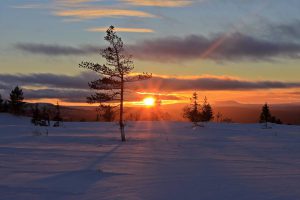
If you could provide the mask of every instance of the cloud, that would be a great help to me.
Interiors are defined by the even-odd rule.
[[[135,6],[141,6],[146,7],[150,6],[155,7],[183,7],[188,6],[194,3],[194,2],[203,1],[201,0],[150,0],[118,0],[112,5],[125,6],[127,4]],[[49,8],[50,4],[52,8],[80,8],[85,7],[91,3],[95,4],[96,3],[103,2],[103,0],[53,0],[53,1],[47,4],[23,4],[13,6],[13,8],[22,8],[24,9],[29,8],[33,9],[34,8],[41,8],[41,6],[39,5],[48,5]],[[125,3],[125,5],[123,4],[116,4],[119,2]]]
[[[300,20],[297,20],[289,24],[271,25],[269,25],[268,32],[270,35],[274,34],[276,38],[286,40],[299,40],[300,34]]]
[[[130,88],[133,92],[139,92],[138,95],[131,94],[126,97],[130,99],[143,95],[150,95],[148,94],[159,95],[155,93],[159,91],[160,99],[177,99],[176,95],[169,95],[175,92],[196,91],[249,91],[271,89],[283,89],[300,88],[300,82],[261,81],[252,81],[240,79],[232,77],[214,76],[210,76],[189,77],[178,77],[178,78],[163,76],[165,77],[155,76],[149,80],[136,83],[128,83],[126,87]],[[19,74],[15,75],[9,74],[0,74],[0,91],[7,97],[11,89],[17,85],[24,88],[24,94],[26,99],[59,99],[71,102],[85,102],[87,96],[94,92],[88,88],[88,82],[99,78],[94,73],[84,72],[75,76],[43,73],[39,74]]]
[[[181,7],[190,5],[194,2],[190,0],[163,0],[165,1],[159,0],[120,0],[127,3],[131,5],[138,6],[148,6],[165,7]]]
[[[21,9],[41,9],[46,7],[42,4],[24,4],[22,5],[18,5],[12,6],[12,8]]]
[[[114,29],[118,32],[126,32],[143,33],[153,33],[154,31],[155,30],[144,28],[127,28],[117,27]],[[87,31],[92,32],[105,32],[107,31],[107,27],[93,27],[95,28],[91,28],[87,29]]]
[[[115,2],[110,6],[105,5],[102,0],[52,0],[52,1],[36,4],[21,4],[12,6],[13,8],[22,9],[46,9],[50,11],[53,15],[63,17],[68,19],[66,20],[78,21],[92,19],[104,18],[129,17],[148,18],[152,18],[157,17],[150,13],[144,11],[134,10],[127,9],[124,5],[120,5]]]
[[[134,10],[118,9],[99,9],[85,8],[83,9],[72,9],[55,11],[54,13],[56,16],[67,17],[72,17],[78,19],[92,19],[108,17],[135,17],[152,18],[156,16],[146,12]]]
[[[46,73],[34,74],[18,74],[14,75],[10,74],[0,74],[0,91],[3,91],[4,96],[8,97],[11,90],[17,85],[23,88],[25,99],[58,99],[70,102],[86,102],[86,97],[92,93],[88,86],[88,81],[95,80],[99,77],[95,74],[90,72],[83,72],[76,76],[65,75],[51,74]]]
[[[40,54],[50,56],[63,56],[76,55],[95,54],[100,52],[100,47],[92,46],[88,45],[84,45],[80,47],[65,46],[59,45],[36,44],[31,43],[19,43],[15,45],[15,48],[24,52],[35,54]]]
[[[275,41],[268,41],[245,35],[241,33],[233,33],[229,35],[221,35],[213,37],[206,37],[199,35],[190,35],[183,38],[177,37],[168,37],[149,40],[146,40],[131,46],[130,48],[134,56],[139,59],[165,62],[182,60],[199,59],[203,59],[220,60],[224,61],[229,60],[233,61],[238,60],[263,60],[270,59],[277,57],[299,58],[300,52],[300,43],[286,42],[279,43]]]
[[[225,34],[215,34],[215,36],[208,37],[201,35],[191,35],[184,37],[176,37],[172,36],[141,41],[135,44],[127,45],[127,49],[136,59],[143,60],[161,62],[175,62],[188,60],[207,59],[217,61],[236,61],[249,60],[253,61],[264,60],[273,60],[276,58],[281,58],[300,59],[300,44],[298,41],[290,40],[279,41],[262,39],[235,32],[237,33]],[[57,45],[36,44],[26,43],[18,43],[15,47],[20,50],[31,53],[38,54],[42,54],[51,56],[68,55],[91,54],[98,53],[101,47],[86,45],[76,47]],[[124,28],[123,31],[150,31],[152,30],[132,29]],[[297,34],[296,30],[292,30],[289,34]],[[96,29],[90,29],[90,31],[98,31]],[[99,31],[104,31],[104,28],[100,28]]]
[[[152,91],[154,92],[159,91],[163,92],[178,91],[195,91],[199,90],[214,91],[233,91],[231,90],[240,91],[256,90],[265,89],[279,89],[300,88],[300,82],[291,82],[269,81],[251,81],[234,78],[230,77],[206,76],[201,76],[197,78],[172,78],[155,76],[151,79],[146,81],[131,84],[132,88],[137,91]]]
[[[36,90],[30,89],[23,89],[24,95],[26,99],[59,99],[66,102],[86,102],[86,97],[91,95],[93,93],[92,92],[88,90],[66,89],[34,89]]]
[[[5,90],[10,89],[9,85],[0,81],[0,90]]]
[[[157,98],[155,99],[164,100],[180,100],[184,99],[177,94],[173,94],[167,93],[169,94],[164,93],[154,92],[136,92],[136,95],[137,99],[141,101],[142,100],[147,97],[151,96]]]
[[[100,2],[103,0],[55,0],[53,1],[57,4],[69,6],[81,4],[85,3],[96,2]]]
[[[13,87],[17,85],[29,87],[45,87],[49,88],[70,89],[88,89],[88,81],[93,80],[98,78],[96,74],[89,72],[84,72],[76,76],[64,75],[62,75],[45,73],[33,74],[19,74],[15,75],[9,74],[0,74],[0,86],[3,85],[4,89]]]

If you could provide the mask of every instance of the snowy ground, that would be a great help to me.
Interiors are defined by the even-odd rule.
[[[49,199],[59,200],[96,199],[102,200],[109,199],[146,199],[161,200],[165,199],[244,200],[300,200],[300,126],[275,126],[271,129],[261,129],[259,124],[209,124],[204,128],[193,129],[189,123],[162,122],[148,122],[128,123],[126,129],[129,142],[123,143],[119,142],[119,134],[117,126],[113,123],[65,123],[65,128],[50,128],[47,136],[35,136],[33,132],[37,130],[29,124],[29,119],[23,118],[16,118],[1,113],[0,118],[0,199],[11,200],[18,199],[22,200]],[[45,132],[41,127],[38,131]]]

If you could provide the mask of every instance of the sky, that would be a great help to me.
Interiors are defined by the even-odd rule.
[[[22,86],[27,101],[50,102],[60,101],[67,105],[84,105],[85,97],[90,94],[87,83],[97,78],[94,74],[78,67],[80,61],[104,62],[99,53],[100,49],[108,45],[103,39],[106,29],[111,25],[115,26],[118,33],[122,38],[129,52],[133,55],[135,66],[134,72],[149,72],[154,75],[151,80],[130,86],[132,94],[127,97],[128,101],[138,101],[147,96],[158,96],[166,103],[187,102],[193,91],[197,91],[200,97],[207,96],[211,102],[236,101],[242,103],[283,103],[300,102],[300,16],[299,12],[300,1],[295,0],[161,0],[2,0],[0,4],[0,93],[6,99],[10,91],[15,85]]]

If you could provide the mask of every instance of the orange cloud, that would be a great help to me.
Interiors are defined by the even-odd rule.
[[[155,30],[144,28],[124,28],[119,27],[115,28],[117,32],[128,32],[145,33],[153,33],[154,31]],[[105,32],[107,31],[107,27],[94,27],[96,28],[91,28],[87,29],[87,31],[92,32]]]
[[[54,3],[55,7],[58,8],[64,7],[67,8],[72,8],[76,7],[80,8],[84,7],[89,3],[97,2],[101,2],[103,0],[55,0]]]
[[[109,17],[123,17],[121,16],[130,17],[146,17],[150,18],[155,17],[154,15],[141,11],[134,10],[116,9],[77,9],[73,10],[64,10],[56,11],[54,14],[58,16],[67,17],[72,17],[82,19],[91,19]]]
[[[129,4],[137,6],[149,6],[166,7],[181,7],[190,5],[194,2],[190,0],[163,0],[165,1],[159,0],[122,0],[123,2],[127,2]]]

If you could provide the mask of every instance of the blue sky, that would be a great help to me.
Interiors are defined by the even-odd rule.
[[[138,39],[157,37],[169,35],[183,36],[191,34],[204,34],[206,35],[230,31],[236,29],[241,32],[250,32],[254,34],[261,34],[261,29],[270,24],[279,24],[290,23],[300,18],[299,13],[300,2],[296,0],[253,0],[249,1],[241,0],[196,0],[192,3],[186,6],[178,7],[137,6],[114,0],[93,2],[79,5],[101,8],[124,9],[142,11],[156,16],[152,18],[146,17],[125,17],[121,16],[116,18],[105,17],[71,22],[72,18],[56,16],[55,11],[62,9],[58,2],[62,2],[53,0],[45,1],[7,0],[1,2],[0,12],[1,38],[1,46],[8,46],[16,42],[32,42],[55,43],[76,44],[102,42],[99,38],[99,34],[87,32],[85,30],[92,27],[106,27],[112,24],[116,26],[137,28],[141,27],[153,29],[156,33],[146,34],[123,34],[125,38],[128,42],[134,42]],[[68,6],[63,9],[70,9]]]
[[[103,31],[92,32],[88,29],[102,29],[112,25],[118,28],[123,28],[124,32],[120,30],[120,34],[127,45],[132,47],[136,65],[135,72],[148,71],[160,76],[167,76],[188,77],[195,76],[228,77],[250,81],[262,81],[299,82],[300,33],[300,16],[299,12],[300,1],[294,0],[169,0],[162,1],[150,0],[72,0],[49,0],[45,1],[29,0],[5,0],[0,3],[0,64],[1,74],[14,74],[19,73],[27,75],[34,73],[46,73],[79,76],[83,71],[77,67],[82,60],[103,61],[95,52],[86,52],[73,55],[70,51],[66,56],[65,51],[71,48],[79,51],[86,46],[105,46]],[[297,93],[300,89],[293,87],[287,89]],[[202,56],[209,50],[207,57]],[[49,49],[56,51],[49,54]],[[190,45],[194,51],[189,52]],[[299,97],[295,95],[294,102]],[[220,41],[216,48],[213,46]],[[31,49],[38,49],[38,52]]]

